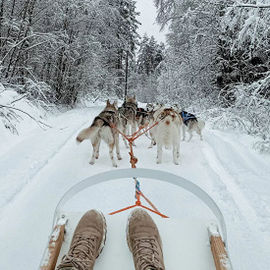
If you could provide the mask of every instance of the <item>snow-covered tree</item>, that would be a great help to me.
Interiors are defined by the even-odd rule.
[[[55,102],[67,104],[74,104],[79,96],[83,96],[89,93],[94,96],[111,93],[121,95],[123,90],[123,82],[116,79],[120,73],[124,75],[125,69],[124,63],[126,56],[130,58],[134,57],[134,51],[138,37],[137,30],[138,23],[136,19],[135,1],[131,0],[120,1],[106,0],[91,1],[87,0],[75,0],[71,1],[61,0],[50,1],[40,0],[13,0],[13,1],[0,1],[0,53],[1,79],[4,84],[20,85],[20,91],[29,93],[32,98],[40,98],[45,101]]]
[[[163,60],[165,56],[165,45],[162,43],[158,44],[154,37],[152,35],[150,38],[145,34],[142,39],[141,44],[140,42],[139,49],[137,55],[137,61],[135,69],[133,75],[132,79],[136,89],[137,94],[142,101],[151,101],[156,94],[157,84],[157,78],[160,73],[160,65]]]
[[[186,103],[190,97],[199,98],[203,98],[212,95],[216,92],[217,57],[218,45],[217,45],[220,32],[220,17],[219,13],[220,9],[220,5],[216,4],[217,1],[195,0],[161,0],[156,2],[159,11],[158,20],[161,24],[169,23],[169,32],[167,40],[169,45],[166,56],[166,66],[159,81],[163,84],[159,86],[159,92],[164,95],[164,91],[167,91],[172,100],[176,101],[177,99],[183,103],[183,97],[187,98]],[[163,89],[165,85],[168,89]]]
[[[249,7],[239,7],[237,3],[225,9],[221,25],[221,33],[219,43],[220,47],[219,51],[221,72],[218,81],[221,88],[223,88],[231,84],[244,82],[245,83],[251,83],[265,77],[265,75],[269,70],[270,65],[269,58],[269,51],[270,47],[269,38],[270,33],[269,28],[270,14],[269,9],[261,9]],[[246,4],[253,4],[258,1],[246,1]]]
[[[241,2],[217,0],[206,1],[176,0],[155,0],[158,11],[158,22],[163,26],[169,23],[168,47],[161,74],[158,79],[158,87],[159,99],[168,102],[177,101],[183,107],[195,106],[201,110],[206,110],[210,107],[219,106],[219,126],[238,128],[244,130],[250,134],[255,134],[261,137],[262,141],[256,145],[261,149],[269,151],[270,147],[270,133],[268,121],[261,121],[261,119],[269,119],[270,104],[269,65],[269,56],[270,45],[269,41],[270,1],[261,1],[245,0]]]

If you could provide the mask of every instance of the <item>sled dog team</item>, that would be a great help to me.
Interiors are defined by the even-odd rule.
[[[118,160],[121,160],[119,145],[119,134],[118,130],[126,134],[127,134],[130,128],[132,135],[140,125],[145,128],[150,127],[157,122],[159,123],[148,131],[152,142],[149,147],[150,148],[157,144],[157,164],[162,163],[162,150],[163,146],[167,149],[172,148],[174,164],[178,165],[180,156],[180,143],[181,127],[183,134],[183,140],[185,140],[185,136],[186,130],[189,134],[188,142],[191,140],[193,131],[195,131],[199,136],[202,141],[202,130],[205,125],[204,121],[199,119],[194,115],[180,109],[178,105],[174,105],[168,107],[162,104],[147,104],[145,109],[139,108],[135,96],[127,96],[120,108],[117,107],[117,102],[110,103],[108,99],[105,107],[101,113],[95,117],[90,127],[82,130],[78,135],[76,139],[79,142],[90,138],[93,148],[92,156],[89,164],[94,164],[95,160],[99,158],[99,149],[101,140],[105,141],[109,148],[109,154],[113,166],[117,167],[113,152],[115,146]],[[123,137],[126,147],[128,147],[126,140]]]

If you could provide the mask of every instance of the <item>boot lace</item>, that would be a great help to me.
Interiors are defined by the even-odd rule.
[[[66,267],[70,267],[72,266],[79,270],[85,270],[92,269],[88,267],[94,266],[93,265],[96,258],[97,245],[97,241],[98,237],[96,235],[86,236],[82,234],[78,234],[74,236],[73,242],[71,246],[67,255],[63,256],[62,261],[58,266],[57,268],[58,270],[62,269]]]
[[[159,246],[155,238],[143,237],[139,237],[141,238],[134,239],[134,250],[133,254],[137,265],[138,265],[138,269],[143,270],[165,270],[161,261],[162,259],[162,255],[159,250],[158,246]]]

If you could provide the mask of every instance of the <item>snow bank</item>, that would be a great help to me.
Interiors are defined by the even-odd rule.
[[[46,129],[50,127],[46,123],[46,118],[51,115],[57,111],[55,107],[52,107],[50,111],[44,109],[39,103],[35,101],[31,101],[27,99],[27,94],[18,94],[15,90],[10,88],[5,88],[0,82],[0,150],[1,148],[0,155],[4,154],[12,146],[21,141],[26,136],[30,134],[32,130],[39,127],[39,128]]]

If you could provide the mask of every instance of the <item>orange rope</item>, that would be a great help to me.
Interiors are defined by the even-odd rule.
[[[111,215],[122,212],[135,207],[139,206],[159,215],[164,218],[168,218],[169,217],[165,215],[160,212],[159,211],[155,206],[141,191],[139,187],[136,187],[139,185],[139,181],[135,178],[134,177],[135,183],[136,195],[135,193],[136,200],[135,204],[116,211],[109,213]],[[131,167],[136,169],[136,164],[139,160],[134,156],[133,147],[133,142],[142,135],[149,131],[151,129],[159,123],[158,121],[152,125],[143,131],[144,132],[138,133],[145,127],[141,126],[140,126],[138,130],[130,136],[128,136],[118,129],[114,124],[110,124],[111,127],[117,130],[129,143],[130,153],[129,151]],[[142,205],[142,204],[140,200],[140,196],[142,196],[145,200],[152,208],[152,209],[146,206]]]

